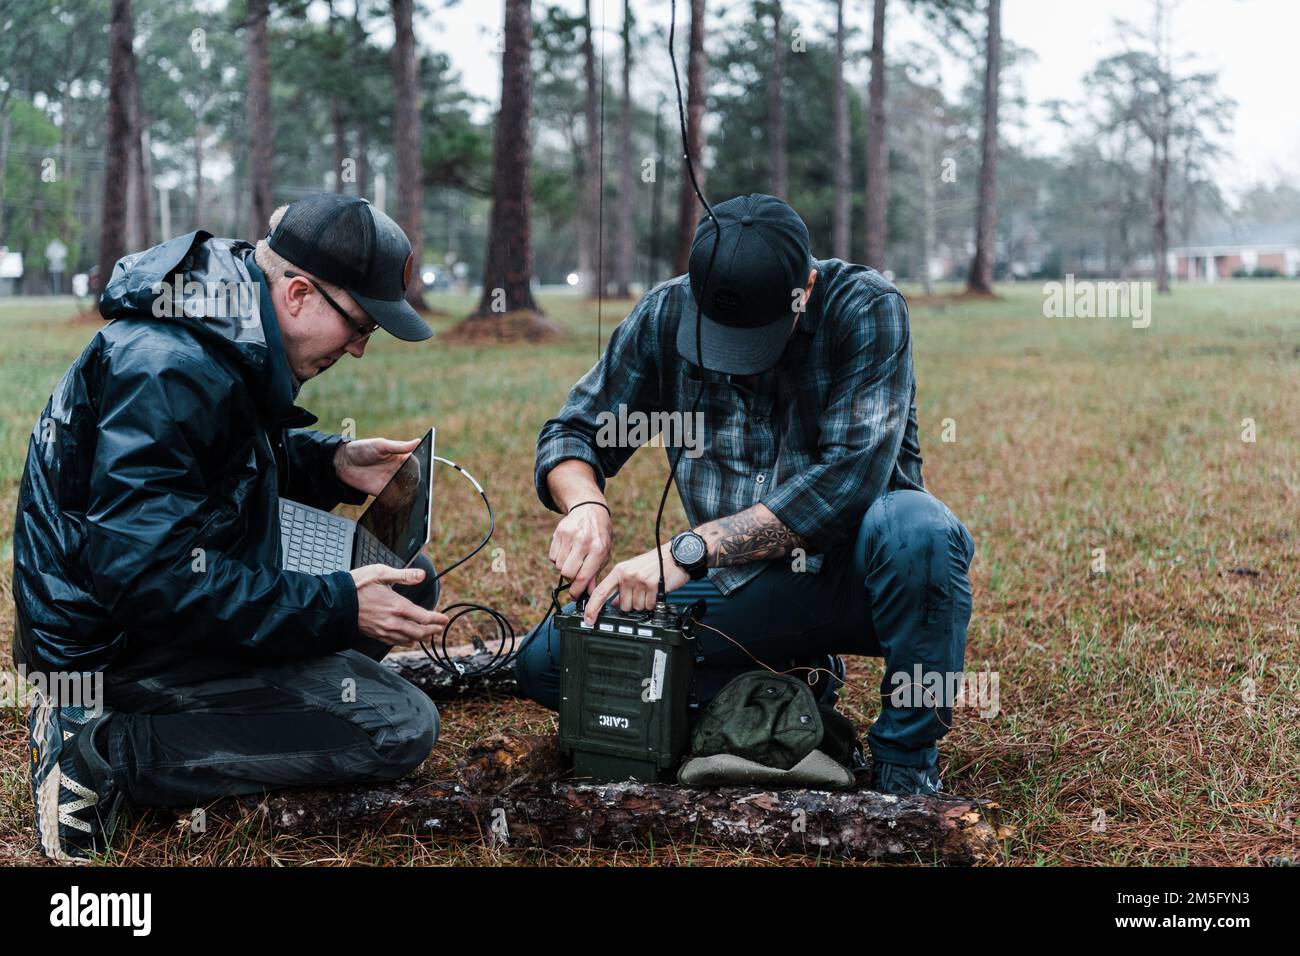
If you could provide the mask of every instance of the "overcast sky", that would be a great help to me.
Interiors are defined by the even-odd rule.
[[[1194,55],[1196,68],[1219,71],[1221,92],[1237,101],[1234,131],[1226,144],[1233,158],[1220,169],[1220,184],[1231,199],[1253,182],[1300,181],[1300,0],[1180,0],[1171,22],[1174,51]],[[1149,0],[1003,0],[1003,36],[1038,55],[1020,71],[1020,82],[1031,104],[1055,98],[1079,101],[1085,94],[1081,78],[1102,56],[1122,50],[1125,37],[1114,27],[1116,17],[1138,18],[1145,27],[1151,17]],[[425,45],[449,53],[466,89],[492,103],[499,97],[499,59],[491,49],[502,22],[503,3],[498,0],[461,0],[456,6],[425,17],[418,30]],[[911,43],[933,44],[924,26],[908,12],[906,4],[896,0],[891,5],[886,55]],[[593,18],[609,27],[604,44],[611,81],[617,81],[622,0],[593,0]],[[804,24],[810,36],[834,33],[833,6],[825,0],[787,0],[786,8]],[[1054,153],[1062,144],[1064,133],[1036,108],[1027,116],[1028,147]],[[850,0],[845,9],[848,22],[861,30],[852,47],[864,51],[871,33],[869,0]],[[667,27],[669,0],[633,0],[634,13],[643,31],[655,22]],[[942,55],[944,87],[953,96],[970,76],[971,62]],[[749,0],[711,1],[708,8],[731,19],[747,15]],[[652,76],[640,76],[633,89],[648,98],[656,81],[672,88],[664,65]],[[678,40],[683,42],[689,1],[678,0]],[[866,62],[858,62],[849,73],[850,81],[866,84]],[[580,10],[580,0],[568,0],[569,8]],[[684,72],[684,52],[677,61]]]

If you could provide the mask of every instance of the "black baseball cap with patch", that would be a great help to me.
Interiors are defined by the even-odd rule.
[[[314,193],[292,203],[267,238],[270,248],[282,257],[321,280],[344,289],[376,324],[401,340],[418,341],[430,338],[434,332],[405,299],[405,291],[417,267],[408,237],[395,221],[364,199],[335,193]]]
[[[713,207],[717,228],[706,213],[697,226],[689,261],[690,286],[699,310],[685,309],[678,327],[677,350],[688,362],[697,363],[697,326],[704,368],[723,373],[749,375],[765,371],[778,363],[795,324],[796,291],[805,288],[812,262],[808,229],[796,211],[782,200],[762,193],[732,198]]]

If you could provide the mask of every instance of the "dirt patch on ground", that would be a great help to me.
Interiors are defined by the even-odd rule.
[[[554,341],[568,336],[568,331],[564,326],[540,313],[530,310],[518,310],[497,315],[467,318],[439,336],[443,343],[483,345],[510,342],[535,342]]]

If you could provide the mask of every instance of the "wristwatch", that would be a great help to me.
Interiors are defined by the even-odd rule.
[[[693,531],[685,531],[675,536],[670,543],[670,555],[678,566],[689,574],[691,580],[700,580],[707,576],[707,545],[703,538]]]

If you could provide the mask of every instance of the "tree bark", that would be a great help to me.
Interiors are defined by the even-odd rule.
[[[866,218],[865,265],[884,272],[889,189],[888,184],[888,158],[886,138],[886,111],[885,107],[886,87],[884,55],[886,0],[874,0],[873,35],[870,57],[869,110],[865,196]]]
[[[632,140],[632,116],[633,106],[630,88],[632,61],[632,18],[629,0],[624,0],[622,31],[623,58],[622,63],[622,96],[619,132],[620,180],[618,197],[615,256],[615,295],[621,298],[629,297],[634,255],[634,208],[635,168]]]
[[[369,114],[355,117],[357,124],[354,131],[356,138],[356,195],[360,197],[370,199],[371,185],[371,167],[369,157]],[[362,9],[361,2],[354,4],[349,47],[355,68],[360,68],[359,55],[366,39],[366,29],[361,17]],[[422,269],[422,263],[417,262],[416,267]]]
[[[1000,0],[988,0],[987,62],[984,89],[984,113],[976,231],[976,248],[968,276],[968,291],[990,295],[993,290],[993,277],[996,254],[996,225],[997,221],[996,188],[998,157],[998,125],[1000,50]]]
[[[660,279],[660,245],[664,214],[663,209],[665,154],[663,111],[665,101],[662,93],[656,106],[654,139],[655,172],[652,184],[651,209],[650,244],[648,258],[646,288],[651,289]]]
[[[999,839],[1011,832],[1000,825],[998,804],[951,796],[892,797],[871,791],[764,790],[750,787],[700,788],[635,783],[593,784],[561,781],[566,765],[553,738],[501,734],[470,749],[449,780],[408,781],[338,790],[286,791],[263,797],[239,797],[238,804],[264,813],[273,830],[283,834],[307,835],[345,831],[410,832],[413,828],[433,839],[484,841],[511,847],[611,847],[702,843],[751,852],[837,856],[876,861],[921,861],[960,865],[1001,861]]]
[[[501,101],[494,134],[493,202],[490,217],[482,298],[473,316],[484,317],[520,310],[540,311],[531,293],[533,258],[530,229],[531,221],[530,150],[531,80],[530,52],[532,39],[531,0],[506,0]]]
[[[602,249],[600,206],[602,191],[602,172],[600,166],[602,132],[599,125],[599,95],[594,48],[590,0],[586,0],[584,7],[582,53],[584,74],[584,133],[581,187],[581,233],[579,248],[579,271],[584,292],[588,298],[595,298],[603,289],[601,253]]]
[[[150,130],[146,124],[141,130],[140,143],[142,162],[141,175],[144,193],[140,214],[144,224],[145,244],[152,245],[154,236],[152,228],[155,183]]]
[[[71,93],[72,80],[68,79],[64,83],[61,98],[62,175],[67,182],[75,182],[77,174],[72,160],[73,138],[71,116],[73,100]],[[3,183],[5,175],[7,144],[7,118],[3,104],[0,105],[0,134],[0,207],[3,207],[4,197]],[[64,190],[63,222],[68,225],[74,221],[74,207],[76,199],[76,190]],[[0,235],[4,235],[3,216],[0,212]],[[70,264],[69,272],[73,271]]]
[[[133,155],[133,178],[138,185],[133,212],[135,220],[138,248],[152,247],[151,157],[148,152],[150,140],[143,113],[139,80],[137,74],[132,77],[133,97],[133,129],[131,140]],[[137,73],[134,54],[131,59],[133,73]]]
[[[252,225],[252,233],[261,237],[274,210],[273,189],[273,135],[270,91],[271,75],[268,32],[269,0],[249,0],[247,36],[248,74],[247,117],[250,145],[249,165]]]
[[[1170,289],[1167,259],[1168,241],[1168,187],[1170,160],[1169,155],[1169,134],[1166,126],[1153,156],[1154,173],[1153,192],[1154,221],[1153,226],[1155,269],[1158,293],[1168,293]],[[1216,267],[1211,263],[1210,268]]]
[[[369,142],[368,127],[363,123],[358,125],[355,131],[357,147],[356,188],[356,194],[360,197],[370,199],[371,185],[371,168],[368,156]]]
[[[128,175],[130,124],[130,62],[133,57],[133,28],[130,0],[112,0],[109,39],[109,95],[107,112],[105,181],[98,267],[100,291],[106,287],[116,262],[125,252],[126,196],[123,187]]]
[[[344,163],[347,158],[346,129],[341,102],[337,96],[331,98],[331,120],[334,155],[334,192],[341,193],[345,192],[344,173]]]
[[[144,150],[146,139],[143,116],[140,85],[136,58],[133,51],[127,61],[129,92],[128,98],[129,126],[129,165],[127,181],[128,217],[128,244],[132,250],[147,248],[151,245],[151,220],[149,186],[146,158]],[[69,176],[65,169],[64,176]]]
[[[393,57],[395,103],[394,124],[394,144],[396,173],[397,213],[396,220],[408,237],[415,258],[412,279],[406,290],[406,300],[417,310],[426,310],[423,292],[423,244],[420,97],[418,83],[418,60],[413,26],[414,0],[391,0],[395,30]]]
[[[1157,0],[1155,8],[1155,35],[1157,70],[1159,81],[1159,119],[1153,144],[1153,215],[1154,265],[1158,293],[1169,293],[1170,289],[1167,261],[1168,239],[1168,186],[1170,166],[1170,143],[1173,118],[1172,95],[1172,66],[1168,42],[1169,10],[1165,0]],[[1216,266],[1212,259],[1206,266],[1212,269]]]
[[[206,134],[206,127],[201,121],[196,124],[194,151],[194,179],[193,208],[192,213],[193,219],[192,226],[196,229],[201,228],[203,224],[204,187],[203,178],[204,141]]]
[[[851,162],[847,89],[844,76],[845,46],[844,0],[836,0],[835,71],[833,93],[833,189],[831,255],[847,261],[851,259],[851,207],[850,184]]]
[[[6,221],[5,217],[6,179],[10,146],[11,124],[11,114],[9,108],[12,91],[11,86],[0,95],[0,235],[5,235]],[[66,107],[62,117],[65,124],[64,144],[65,156],[70,148],[70,138],[67,133],[66,126],[68,115]],[[65,170],[67,165],[65,157]]]
[[[383,660],[383,665],[393,670],[434,700],[440,702],[459,699],[468,696],[484,696],[494,694],[509,696],[522,696],[513,667],[507,666],[482,675],[478,672],[493,662],[492,655],[484,651],[473,654],[463,659],[466,675],[453,675],[430,660],[423,651],[389,652]]]
[[[703,194],[705,188],[703,119],[705,106],[705,73],[704,36],[705,0],[691,0],[691,16],[687,73],[687,150],[690,154],[698,187]],[[702,212],[683,161],[680,182],[676,249],[674,255],[674,273],[679,275],[688,272],[690,251],[698,220]]]
[[[939,137],[933,115],[934,106],[928,96],[921,99],[927,114],[920,121],[920,139],[922,179],[922,242],[920,272],[924,295],[930,296],[933,292],[929,266],[937,241],[936,161],[937,157],[936,141]]]
[[[780,0],[773,1],[772,59],[768,85],[768,117],[770,188],[771,194],[784,200],[788,198],[788,160],[784,92],[785,70],[785,44],[782,21],[783,12]]]

